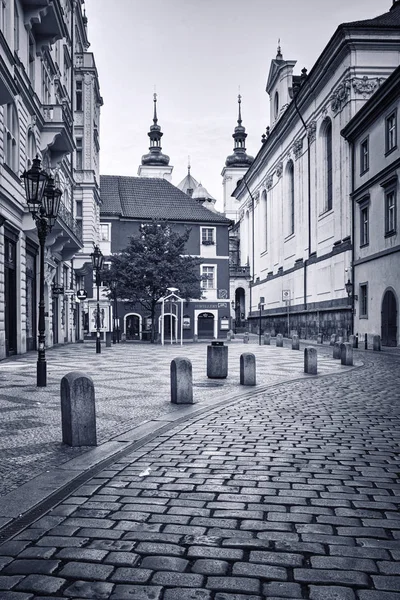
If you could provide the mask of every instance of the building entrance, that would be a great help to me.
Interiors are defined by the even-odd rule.
[[[381,343],[385,346],[397,346],[397,304],[395,296],[391,290],[387,290],[383,298],[381,320]]]
[[[209,339],[214,337],[214,314],[205,312],[198,315],[198,339]]]
[[[140,339],[140,320],[138,315],[128,315],[126,318],[126,339],[131,340]]]
[[[5,333],[6,357],[17,353],[17,314],[16,259],[16,242],[5,236]]]

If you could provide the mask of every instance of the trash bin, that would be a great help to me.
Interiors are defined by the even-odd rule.
[[[224,342],[220,341],[215,341],[207,346],[207,377],[217,379],[226,378],[228,373],[228,346],[224,346]]]

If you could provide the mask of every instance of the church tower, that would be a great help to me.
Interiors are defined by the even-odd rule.
[[[160,125],[158,125],[157,110],[157,94],[154,93],[153,102],[154,100],[154,110],[153,123],[150,127],[148,134],[150,141],[149,153],[142,156],[141,164],[138,169],[138,175],[141,177],[162,178],[171,181],[171,174],[174,167],[169,165],[170,158],[161,152],[161,138],[163,135]]]
[[[223,203],[225,216],[233,221],[237,222],[237,213],[239,204],[237,200],[231,196],[237,184],[238,180],[242,178],[252,163],[254,158],[246,153],[245,141],[247,136],[245,128],[242,124],[241,111],[241,96],[239,93],[238,98],[238,116],[237,125],[232,136],[234,139],[234,145],[233,154],[228,156],[221,174],[223,178]]]

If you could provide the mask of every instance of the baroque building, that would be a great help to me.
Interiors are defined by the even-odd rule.
[[[240,266],[250,265],[251,282],[246,297],[246,310],[250,329],[256,331],[259,323],[258,304],[263,302],[262,329],[287,335],[296,330],[302,338],[335,333],[345,336],[352,332],[353,307],[346,291],[347,274],[352,268],[352,236],[350,150],[348,142],[341,136],[341,131],[399,64],[400,2],[395,0],[387,13],[372,19],[341,24],[336,30],[309,73],[304,68],[299,76],[294,74],[295,60],[285,60],[280,48],[271,63],[266,88],[270,101],[270,124],[258,154],[233,192],[239,207]],[[359,310],[357,299],[354,310]]]
[[[23,353],[36,348],[39,266],[37,229],[28,209],[20,176],[30,165],[37,154],[44,168],[53,175],[62,195],[59,217],[46,240],[45,278],[46,345],[75,341],[83,336],[82,313],[74,295],[92,248],[92,242],[97,240],[99,217],[98,154],[99,114],[102,101],[99,91],[97,71],[92,53],[88,52],[87,21],[81,0],[43,0],[36,2],[25,0],[9,0],[0,2],[0,340],[0,359],[16,353]]]

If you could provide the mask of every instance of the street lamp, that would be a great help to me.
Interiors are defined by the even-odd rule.
[[[261,334],[262,336],[261,329],[261,325],[262,323],[261,318],[263,307],[264,307],[265,299],[264,297],[260,297],[259,306],[258,304],[259,310],[259,345],[261,345]]]
[[[99,293],[99,289],[101,280],[100,275],[103,265],[104,257],[99,247],[96,245],[93,252],[91,255],[93,269],[95,273],[95,281],[97,289],[97,300],[96,323],[96,353],[101,353],[100,326],[100,316]]]
[[[32,167],[27,171],[25,170],[21,177],[24,181],[26,196],[28,207],[36,224],[40,247],[40,272],[39,295],[38,341],[37,378],[37,387],[45,387],[47,384],[47,371],[45,353],[45,313],[44,290],[44,266],[45,244],[47,235],[51,230],[57,218],[62,192],[60,189],[55,187],[54,179],[43,170],[41,168],[41,162],[37,155],[32,162]]]
[[[113,344],[119,343],[119,330],[118,326],[117,297],[117,281],[112,279],[111,284],[111,288],[113,297],[114,305],[113,331]]]

